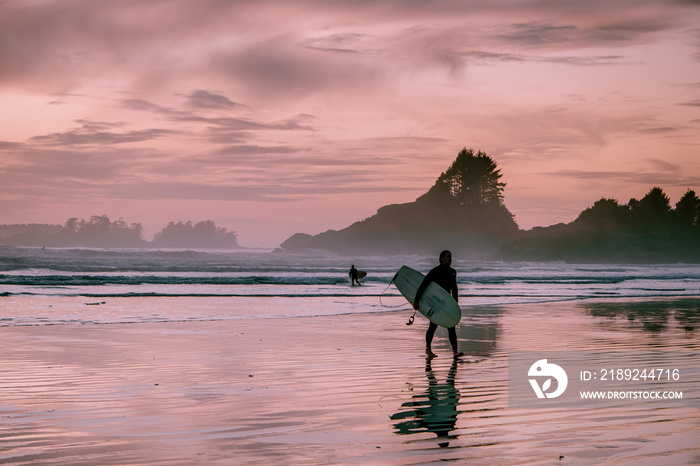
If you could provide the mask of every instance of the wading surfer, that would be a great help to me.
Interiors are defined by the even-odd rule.
[[[358,271],[353,264],[349,272],[349,275],[351,279],[351,286],[354,286],[356,282],[356,284],[361,286],[361,283],[359,282],[358,275]]]
[[[440,253],[438,266],[434,268],[428,273],[416,292],[413,304],[414,309],[418,310],[421,296],[427,287],[431,282],[435,282],[453,296],[453,297],[458,302],[458,292],[456,280],[456,271],[451,267],[452,259],[452,255],[450,251],[446,250]],[[426,333],[426,354],[430,357],[436,356],[431,349],[431,344],[436,330],[438,326],[431,321],[428,329]],[[464,355],[458,349],[457,338],[455,326],[448,329],[449,340],[453,351],[454,358]]]

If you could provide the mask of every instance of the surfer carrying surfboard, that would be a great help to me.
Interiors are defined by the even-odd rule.
[[[351,286],[354,286],[356,282],[358,286],[362,284],[359,281],[359,272],[355,267],[354,265],[351,265],[351,270],[350,268],[349,274],[351,281]]]
[[[440,253],[439,260],[439,265],[431,270],[426,276],[417,290],[413,303],[413,308],[418,310],[423,293],[431,282],[435,282],[441,287],[453,296],[454,300],[458,302],[458,291],[456,279],[457,274],[456,270],[451,267],[452,259],[452,255],[449,250],[445,250]],[[431,321],[428,329],[426,333],[426,354],[430,357],[436,356],[431,349],[431,344],[438,325]],[[452,348],[454,357],[459,357],[464,354],[459,352],[456,331],[454,326],[448,329],[449,340]]]

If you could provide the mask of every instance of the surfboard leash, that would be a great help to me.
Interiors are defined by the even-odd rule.
[[[395,277],[396,279],[396,275],[395,275],[385,289],[380,295],[379,298],[381,307],[382,306],[388,308],[399,308],[404,306],[405,305],[401,304],[393,306],[385,305],[382,301],[382,297],[394,282]],[[417,311],[414,310],[414,312],[412,316],[410,316],[408,322],[405,324],[408,326],[412,325],[415,319],[415,315]]]
[[[393,306],[385,305],[382,301],[382,297],[393,283],[394,277],[387,286],[382,292],[379,297],[380,303],[381,306],[387,308],[396,308],[402,306],[402,305]]]

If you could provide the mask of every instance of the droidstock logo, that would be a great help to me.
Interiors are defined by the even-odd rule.
[[[567,375],[563,368],[555,364],[548,363],[546,359],[542,359],[535,362],[530,368],[528,372],[528,376],[533,378],[528,379],[538,398],[555,398],[563,394],[567,387],[568,381]],[[552,384],[552,377],[558,382],[556,388],[553,392],[548,392]],[[542,379],[542,385],[540,385],[539,379]]]

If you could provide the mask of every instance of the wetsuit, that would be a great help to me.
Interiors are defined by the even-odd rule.
[[[456,270],[449,266],[440,264],[429,272],[417,290],[414,302],[419,302],[424,291],[431,282],[435,282],[439,285],[454,297],[455,301],[458,301],[458,292],[456,280]],[[435,332],[438,326],[431,321],[426,334],[426,345],[429,350]],[[449,340],[453,350],[457,351],[457,339],[455,327],[448,328]]]
[[[352,285],[353,287],[356,282],[359,285],[361,285],[358,278],[358,271],[353,265],[349,271],[349,275],[351,279],[351,287]]]

